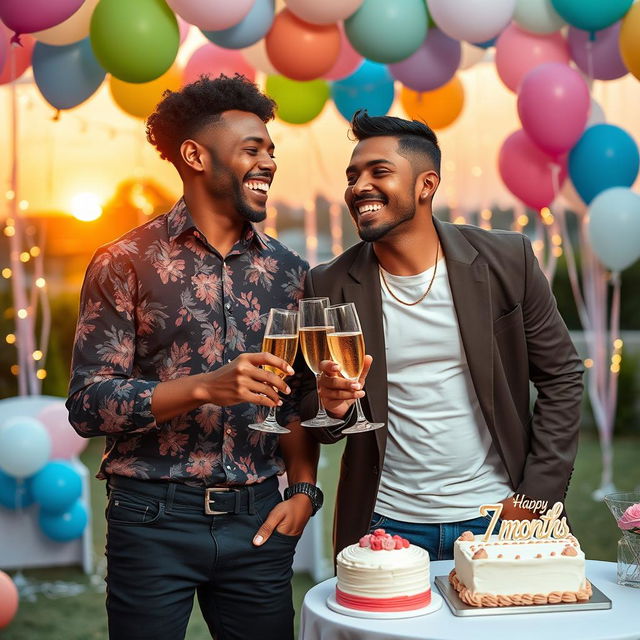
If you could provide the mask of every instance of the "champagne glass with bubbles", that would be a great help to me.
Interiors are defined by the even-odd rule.
[[[327,326],[324,312],[329,304],[329,299],[325,297],[305,298],[300,300],[299,311],[299,336],[300,346],[305,360],[308,366],[315,375],[317,383],[321,374],[320,363],[324,360],[330,360],[331,358],[327,342],[327,333],[334,328]],[[318,393],[318,412],[314,418],[300,423],[305,427],[330,427],[342,424],[342,420],[332,418],[328,416],[322,404],[322,401]]]
[[[272,308],[269,313],[265,329],[262,346],[262,351],[275,355],[292,365],[295,359],[298,345],[298,312],[289,310]],[[247,425],[252,429],[265,432],[281,434],[290,432],[290,430],[279,425],[276,420],[276,412],[275,407],[271,407],[264,422]],[[276,367],[264,365],[264,369],[284,379],[288,374]]]
[[[332,359],[338,366],[343,377],[354,382],[358,381],[364,366],[365,347],[364,340],[357,311],[353,303],[347,303],[328,306],[325,311],[326,323],[331,329],[327,334],[327,340]],[[364,415],[359,398],[356,398],[357,421],[354,425],[343,430],[342,433],[347,434],[359,433],[369,431],[383,427],[385,423],[373,423],[368,421]]]

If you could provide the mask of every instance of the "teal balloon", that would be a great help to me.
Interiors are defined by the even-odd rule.
[[[73,108],[90,98],[97,90],[104,80],[106,73],[97,60],[92,50],[89,37],[75,43],[62,46],[53,46],[40,42],[36,42],[33,52],[32,61],[34,80],[41,94],[55,108],[61,110]]]
[[[370,116],[382,116],[386,114],[392,105],[395,96],[394,85],[394,79],[386,66],[366,59],[353,74],[333,83],[331,90],[331,94],[336,107],[343,117],[350,121],[356,111],[360,109],[367,109]]]
[[[82,480],[80,475],[69,463],[62,461],[53,461],[48,463],[33,477],[32,486],[33,499],[40,504],[41,510],[50,513],[60,513],[69,509],[82,494]]]
[[[40,510],[39,516],[39,524],[42,531],[46,535],[51,539],[58,542],[67,542],[75,539],[81,536],[88,522],[88,517],[87,510],[81,500],[77,500],[64,512],[55,514]]]
[[[604,191],[594,198],[588,210],[589,215],[588,234],[593,249],[599,259],[605,266],[614,271],[620,271],[629,266],[640,257],[640,196],[627,188],[621,187],[615,187]]]
[[[551,0],[554,9],[566,22],[580,29],[593,32],[606,28],[622,18],[633,4],[633,0]]]
[[[39,420],[28,416],[15,416],[3,421],[0,425],[0,470],[15,478],[26,478],[36,473],[47,463],[51,449],[51,439],[45,428]]]
[[[265,90],[266,94],[276,102],[278,118],[288,123],[295,124],[303,124],[311,121],[320,114],[330,94],[329,84],[325,80],[319,79],[306,82],[295,81],[280,75],[271,75],[267,78]]]
[[[91,43],[95,54],[101,65],[115,77],[126,82],[135,83],[149,82],[161,76],[173,63],[177,54],[179,45],[179,29],[176,17],[164,0],[100,0],[92,15],[90,30]]]
[[[359,9],[344,22],[345,30],[348,39],[355,50],[368,59],[383,63],[394,63],[406,59],[420,47],[427,35],[428,23],[428,15],[425,0],[404,0],[400,2],[391,2],[387,0],[365,0]]]
[[[246,17],[237,24],[227,29],[216,31],[201,31],[207,39],[221,47],[229,49],[240,49],[253,45],[265,36],[273,23],[275,9],[274,0],[256,0]]]
[[[640,155],[636,143],[628,133],[619,127],[608,124],[598,124],[587,128],[570,152],[568,164],[570,176],[576,190],[584,202],[588,204],[600,193],[609,188],[618,186],[629,187],[635,182],[640,165]]]
[[[0,505],[8,509],[15,510],[19,508],[25,508],[34,502],[32,491],[32,477],[26,478],[19,481],[0,470]]]

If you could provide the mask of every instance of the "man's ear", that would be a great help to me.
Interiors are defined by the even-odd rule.
[[[436,191],[439,185],[440,177],[435,170],[428,170],[419,174],[416,186],[418,193],[419,200],[422,202],[426,201],[432,198]]]
[[[204,150],[198,143],[191,139],[185,139],[180,146],[180,154],[183,161],[190,168],[198,172],[204,171],[204,167],[203,158]]]

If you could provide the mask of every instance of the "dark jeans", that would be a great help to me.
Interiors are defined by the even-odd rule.
[[[196,592],[202,613],[211,633],[219,640],[293,640],[293,612],[291,587],[292,563],[298,537],[275,532],[260,548],[252,545],[252,538],[272,508],[281,500],[275,477],[247,500],[245,489],[242,499],[224,507],[238,512],[210,515],[204,514],[204,491],[181,487],[173,483],[158,483],[116,478],[112,481],[107,510],[107,608],[110,640],[180,640],[184,637]],[[223,510],[216,504],[212,510]]]
[[[468,530],[477,535],[484,534],[491,520],[491,516],[485,516],[458,522],[439,524],[411,523],[398,521],[374,512],[370,526],[370,532],[378,528],[382,528],[391,535],[399,535],[407,539],[412,543],[427,550],[432,561],[453,559],[453,545],[455,541],[463,532]],[[495,527],[493,533],[498,534],[500,519]]]

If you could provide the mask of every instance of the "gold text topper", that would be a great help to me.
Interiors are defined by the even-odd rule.
[[[565,517],[559,518],[563,510],[562,502],[556,502],[553,507],[537,519],[531,520],[503,520],[500,525],[498,536],[500,541],[510,540],[547,539],[563,539],[570,533]],[[493,512],[491,520],[483,538],[483,542],[488,542],[500,517],[503,505],[499,503],[495,504],[481,505],[480,510],[481,516],[487,516],[489,512]]]

